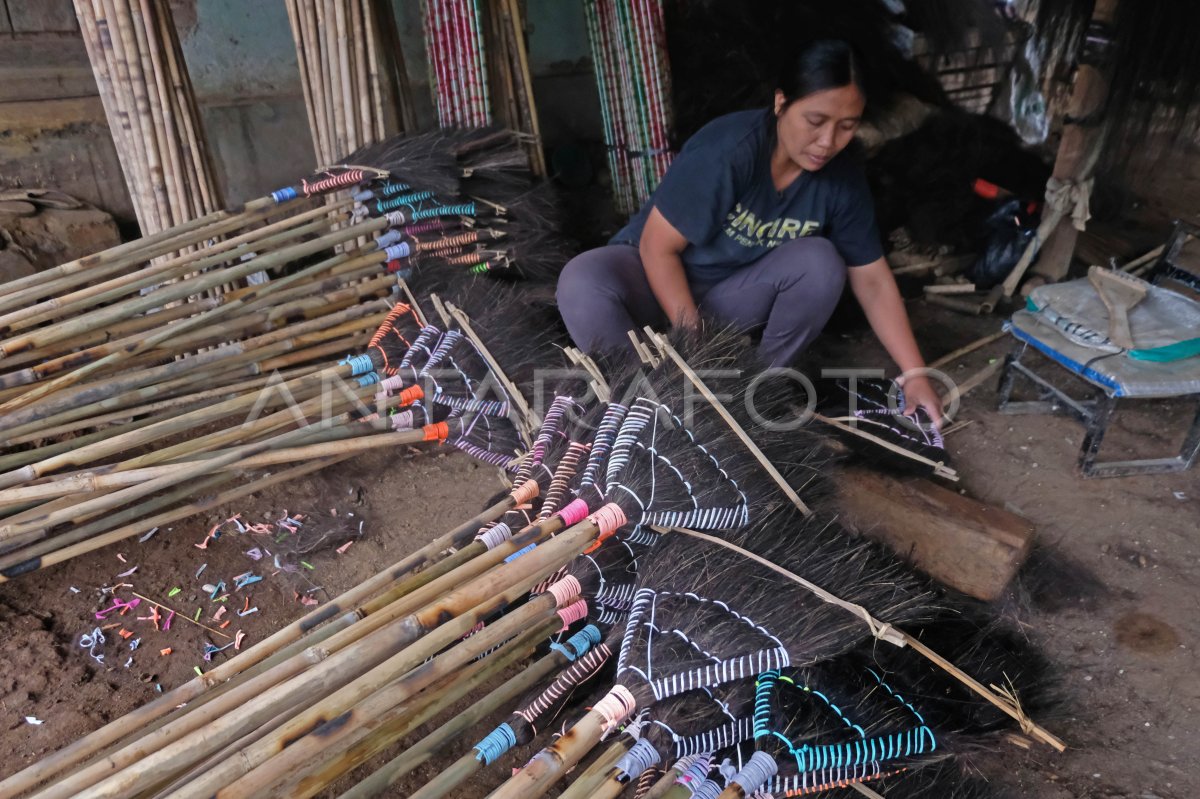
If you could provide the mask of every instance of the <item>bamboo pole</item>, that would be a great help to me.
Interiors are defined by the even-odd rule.
[[[620,782],[609,772],[629,749],[632,742],[627,737],[622,736],[610,746],[559,795],[560,799],[614,799],[628,786],[624,783]]]
[[[558,652],[551,652],[521,671],[436,729],[340,796],[339,799],[367,799],[382,793],[476,724],[520,697],[567,664],[566,658]],[[482,767],[473,747],[450,767],[443,770],[428,783],[412,795],[409,799],[430,799],[447,795]],[[362,749],[352,750],[352,759],[346,765],[355,767],[376,754],[405,732],[382,731],[363,742]]]
[[[185,708],[216,687],[261,664],[311,632],[338,619],[343,622],[356,620],[354,608],[387,588],[391,584],[418,569],[434,562],[446,551],[460,546],[471,539],[477,530],[523,502],[536,496],[537,482],[530,481],[483,511],[327,603],[277,631],[267,638],[194,679],[119,718],[16,774],[0,782],[0,792],[22,792],[83,763],[107,747],[124,741],[180,706]]]
[[[124,471],[111,474],[82,473],[49,483],[0,491],[0,507],[70,495],[88,494],[137,485],[152,479],[178,473],[186,469],[186,462]],[[406,430],[358,438],[352,442],[338,441],[289,447],[246,457],[239,462],[221,470],[259,468],[315,458],[321,458],[341,453],[356,454],[378,448],[400,446],[414,442]],[[205,453],[210,457],[215,453]]]
[[[313,209],[221,241],[206,249],[203,257],[198,259],[193,255],[181,255],[131,271],[65,294],[61,294],[0,317],[0,332],[13,333],[66,314],[76,314],[82,309],[111,301],[192,271],[197,272],[226,263],[252,252],[301,236],[319,232],[327,226],[322,222],[327,213],[325,209]],[[339,210],[350,201],[344,201],[335,205]]]
[[[297,243],[283,249],[267,253],[252,261],[231,266],[217,274],[206,274],[162,288],[152,296],[139,297],[85,314],[81,317],[2,342],[0,348],[7,354],[14,353],[55,342],[72,335],[123,320],[135,314],[152,309],[174,300],[187,299],[188,295],[216,285],[222,281],[243,277],[252,272],[284,265],[296,259],[312,255],[363,233],[369,233],[384,229],[388,224],[386,218],[379,218],[308,241]],[[285,281],[294,282],[302,276],[312,275],[311,268],[258,288],[250,294],[264,295],[279,289],[274,287]]]
[[[325,261],[264,285],[255,287],[247,295],[180,322],[147,337],[134,347],[110,354],[52,380],[39,384],[25,393],[0,406],[0,411],[9,411],[21,408],[58,390],[78,383],[87,375],[149,350],[172,336],[212,322],[217,317],[224,316],[249,305],[255,300],[280,291],[286,287],[303,281],[328,268],[329,261]],[[331,237],[352,238],[353,234],[346,235],[354,227],[347,227],[326,237],[299,245],[294,249],[310,254],[320,251]],[[358,263],[382,263],[387,259],[385,250],[356,258]],[[255,271],[254,263],[229,269],[226,276],[239,276]],[[208,287],[219,284],[222,277],[218,275],[196,278]],[[269,253],[263,259],[280,256],[279,260],[296,256],[295,252],[286,256],[279,253]],[[101,309],[100,316],[109,309]],[[171,287],[185,285],[186,281]]]
[[[127,524],[100,535],[95,535],[67,546],[60,546],[44,556],[31,555],[24,561],[4,569],[0,574],[0,583],[27,573],[49,567],[144,532],[156,526],[160,526],[217,508],[223,503],[232,501],[268,487],[305,475],[337,462],[338,458],[305,464],[248,482],[208,499],[201,500]],[[234,479],[232,474],[214,477],[193,484],[190,491],[185,489],[170,497],[170,502],[178,501],[180,497],[211,488]],[[169,503],[157,498],[141,505],[136,513],[140,515],[147,508],[159,507]],[[10,781],[5,779],[0,788]]]
[[[546,793],[558,778],[575,765],[599,742],[606,729],[603,717],[594,710],[590,710],[551,746],[544,748],[522,769],[490,794],[488,799],[536,799]]]
[[[429,666],[430,675],[419,670],[369,695],[335,718],[301,738],[219,792],[218,796],[286,796],[302,799],[313,795],[347,768],[344,763],[353,747],[367,739],[372,727],[406,726],[405,702],[440,676],[454,673],[475,653],[485,652],[492,646],[501,645],[499,652],[488,655],[487,660],[498,658],[510,663],[524,657],[536,643],[560,630],[563,622],[554,614],[539,624],[535,623],[536,615],[529,611],[527,627],[501,623],[490,625],[447,652],[437,656]],[[312,768],[326,765],[333,766],[325,779],[312,779],[308,774]]]
[[[458,702],[481,685],[492,680],[505,669],[532,653],[532,647],[510,647],[500,656],[480,658],[455,674],[451,674],[395,709],[395,715],[399,716],[401,722],[393,735],[403,736],[430,720],[448,706]],[[175,790],[189,782],[219,761],[236,753],[276,729],[296,713],[290,709],[262,727],[218,752],[167,787],[159,790],[155,799],[171,796]],[[302,779],[306,791],[313,781],[323,778],[310,766],[296,776]],[[297,795],[289,790],[290,797]]]
[[[346,647],[336,649],[331,638],[321,650],[306,650],[305,655],[250,680],[195,711],[126,746],[37,794],[40,799],[66,799],[85,787],[94,799],[137,793],[151,781],[179,771],[274,716],[279,702],[319,703],[263,741],[272,743],[292,738],[337,707],[335,713],[415,667],[440,650],[455,643],[473,627],[513,602],[554,568],[539,571],[505,591],[496,593],[497,578],[476,580],[424,614],[454,614],[456,600],[476,600],[424,637],[407,616]],[[176,797],[209,792],[253,765],[242,758],[226,760]],[[545,610],[546,600],[530,603],[492,627],[493,633],[542,619],[535,614]],[[354,633],[354,624],[334,638]]]

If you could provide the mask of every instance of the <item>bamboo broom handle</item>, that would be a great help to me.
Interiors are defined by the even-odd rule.
[[[159,347],[127,361],[123,368],[142,368],[162,361],[164,357],[177,357],[205,348],[236,347],[247,354],[269,345],[287,342],[291,350],[353,332],[378,321],[366,317],[370,314],[383,314],[390,308],[380,296],[374,300],[305,318],[292,312],[307,305],[301,301],[290,303],[288,311],[278,314],[262,311],[234,316],[224,324],[176,337]],[[356,293],[377,294],[388,289],[395,281],[390,279],[370,281],[370,285],[361,285]],[[281,319],[296,319],[292,324],[272,329],[273,323]],[[104,348],[98,348],[90,352],[90,357],[106,355]]]
[[[159,310],[113,325],[102,331],[93,331],[59,343],[59,348],[65,350],[81,349],[89,347],[114,337],[119,337],[157,327],[161,325],[192,314],[201,308],[205,309],[213,307],[220,302],[220,298],[200,298],[189,304],[170,307]],[[13,370],[27,363],[37,363],[51,356],[52,352],[36,349],[22,353],[4,361],[4,367]]]
[[[149,480],[183,471],[187,466],[186,462],[126,471],[106,475],[80,474],[50,483],[0,491],[0,507],[36,500],[40,501],[63,496],[96,492],[136,485]],[[360,437],[350,442],[338,441],[285,448],[244,458],[240,463],[225,467],[221,470],[259,468],[298,461],[335,455],[340,453],[355,454],[379,448],[412,443],[407,431]]]
[[[449,675],[392,712],[403,717],[400,735],[404,735],[432,719],[446,707],[460,701],[484,683],[492,681],[507,668],[532,654],[534,647],[528,645],[521,647],[507,647],[502,654],[479,659],[456,674]],[[179,787],[188,783],[200,773],[221,760],[232,755],[276,729],[296,712],[285,712],[268,724],[261,727],[212,756],[206,761],[155,794],[155,799],[167,799]],[[311,773],[311,768],[305,768],[306,773]]]
[[[453,717],[363,781],[346,792],[338,799],[363,799],[377,795],[466,731],[520,696],[567,663],[566,658],[556,651],[533,663]],[[402,726],[386,725],[374,731],[358,746],[351,750],[347,759],[312,774],[309,780],[323,788],[340,774],[365,762],[427,720],[421,716],[416,716]],[[468,755],[472,763],[477,763],[471,751]]]
[[[216,458],[187,466],[177,471],[154,478],[138,485],[130,486],[96,498],[77,503],[72,508],[49,512],[39,517],[21,522],[6,522],[0,525],[0,542],[29,533],[47,530],[63,522],[74,521],[93,513],[111,510],[123,504],[235,463],[263,451],[270,445],[263,443],[254,443],[235,448]],[[298,438],[301,430],[289,432],[274,440],[277,447],[280,439]]]
[[[511,662],[525,655],[536,642],[559,631],[563,626],[560,617],[542,611],[526,615],[525,627],[517,627],[511,618],[491,625],[450,650],[437,656],[429,666],[430,675],[417,670],[363,698],[329,722],[315,729],[217,793],[217,797],[254,796],[287,796],[299,799],[310,797],[324,787],[323,781],[309,778],[308,773],[315,767],[332,764],[332,771],[345,771],[343,763],[350,749],[367,738],[372,726],[405,723],[403,704],[442,675],[452,674],[466,664],[474,652],[486,652],[488,647],[500,644],[502,649],[486,659],[500,658]],[[290,723],[298,732],[304,730],[305,719],[303,715]],[[336,696],[325,700],[332,708],[337,706]],[[265,741],[253,747],[270,751]],[[545,619],[538,624],[538,615]]]
[[[485,606],[497,611],[502,607],[490,601],[472,611],[469,615],[447,623],[432,635],[451,647],[423,668],[415,669],[422,661],[414,661],[414,655],[437,652],[424,642],[407,648],[331,694],[286,724],[275,733],[242,752],[239,758],[225,761],[176,794],[177,799],[193,799],[212,796],[218,799],[251,795],[272,795],[270,790],[263,794],[256,789],[259,784],[269,785],[297,768],[297,761],[313,757],[329,740],[335,744],[340,736],[358,731],[356,727],[341,725],[340,730],[318,727],[324,720],[339,717],[376,693],[375,704],[385,706],[399,704],[442,677],[452,673],[489,648],[514,636],[527,641],[548,636],[562,627],[554,598],[542,595],[460,642],[448,638],[450,630],[462,630],[466,619],[484,620],[478,609]],[[520,595],[511,591],[504,595],[511,600]]]
[[[7,355],[67,338],[62,331],[70,331],[70,335],[109,324],[175,300],[186,300],[190,295],[219,284],[223,281],[243,277],[253,272],[284,265],[291,261],[314,254],[359,235],[384,229],[389,223],[384,216],[308,241],[265,254],[252,261],[232,266],[216,274],[206,274],[162,288],[152,295],[144,296],[91,312],[77,319],[2,342],[0,348]],[[260,296],[271,286],[312,272],[305,271],[257,288]]]
[[[298,198],[277,204],[270,196],[248,202],[236,211],[216,211],[183,224],[148,235],[40,272],[36,275],[2,283],[3,293],[0,297],[0,310],[23,305],[33,297],[42,296],[54,285],[54,291],[60,291],[66,285],[76,285],[120,272],[130,267],[208,239],[218,237],[285,209],[293,209],[309,202],[308,198]],[[58,279],[69,278],[69,284],[59,284]]]
[[[341,700],[348,694],[337,689],[349,683],[352,692],[368,693],[422,663],[427,657],[456,642],[479,622],[485,620],[517,599],[537,581],[529,580],[472,607],[414,645],[414,630],[402,620],[337,651],[328,646],[306,650],[303,657],[282,664],[143,738],[127,745],[37,794],[40,799],[65,799],[90,786],[87,796],[100,799],[136,793],[151,781],[179,771],[274,716],[280,702],[312,703],[335,692]],[[219,787],[251,764],[231,758],[205,774],[202,782],[187,786],[199,792],[209,786]],[[287,725],[270,738],[294,732]],[[535,611],[544,603],[530,603]]]
[[[224,502],[230,502],[271,486],[311,473],[341,460],[336,458],[302,465],[251,481],[207,499],[149,517],[72,545],[56,549],[47,557],[35,557],[23,563],[5,569],[0,575],[0,582],[4,582],[26,573],[49,567],[159,526],[218,508]],[[191,491],[204,490],[232,479],[231,475],[223,475],[193,484]],[[44,777],[29,777],[25,790],[43,780]],[[9,782],[23,776],[27,772],[22,772],[0,783],[0,787],[6,787]],[[158,499],[143,504],[144,508],[162,504]],[[65,753],[74,749],[73,745],[61,751]],[[34,771],[33,766],[25,771]]]
[[[605,730],[605,719],[594,710],[590,710],[551,746],[543,749],[521,770],[488,795],[488,799],[536,799],[546,793],[558,778],[575,765],[599,742]]]
[[[522,696],[545,679],[568,664],[566,657],[557,651],[552,651],[515,675],[442,725],[343,794],[337,799],[367,799],[382,793],[472,727]],[[482,767],[472,748],[449,768],[444,770],[409,799],[430,799],[446,795]],[[346,765],[353,768],[377,754],[401,736],[407,734],[407,730],[390,731],[385,729],[373,733],[360,749],[353,750],[353,760]],[[329,775],[319,771],[313,778],[324,780]]]
[[[21,395],[0,406],[0,411],[19,409],[54,392],[78,383],[89,374],[108,368],[133,356],[149,350],[165,340],[188,330],[210,323],[216,318],[254,306],[254,300],[278,291],[292,284],[309,278],[313,274],[325,269],[328,262],[323,262],[263,286],[256,286],[257,291],[175,324],[147,337],[135,346],[108,355],[49,381],[40,384]],[[382,263],[386,258],[386,252],[380,251],[360,258],[363,263]]]
[[[130,417],[141,417],[168,409],[180,409],[191,404],[218,398],[224,400],[246,392],[262,388],[266,382],[276,379],[288,380],[324,369],[326,364],[302,366],[275,377],[259,374],[255,364],[239,365],[234,358],[234,364],[225,363],[209,372],[188,374],[141,389],[121,394],[7,431],[5,440],[10,444],[29,443],[38,438],[47,438]],[[200,382],[216,388],[197,391],[195,384]],[[186,408],[178,413],[196,409]]]
[[[167,356],[182,355],[204,346],[217,346],[247,332],[247,328],[264,327],[272,322],[270,312],[261,312],[237,316],[227,324],[174,337],[167,346],[161,346],[129,359],[121,367],[125,370],[152,366]],[[0,385],[35,382],[137,345],[145,336],[135,334],[49,360],[18,373],[0,376]],[[352,319],[380,311],[378,303],[369,303],[305,321],[289,327],[261,333],[245,340],[225,345],[246,351],[288,339],[299,347],[299,337],[336,324],[339,320]],[[388,286],[395,281],[374,281],[366,290],[370,291]]]
[[[150,425],[144,428],[116,435],[107,440],[74,449],[71,453],[44,459],[20,469],[0,474],[0,488],[6,488],[43,476],[52,471],[72,465],[82,465],[98,458],[106,456],[219,419],[253,405],[257,398],[242,396]],[[328,377],[349,376],[352,367],[348,365],[323,370],[313,375],[309,375],[282,383],[280,387],[291,391],[316,385]]]
[[[312,353],[303,360],[325,356],[320,353],[347,354],[347,349],[322,350],[316,345],[324,345],[333,340],[341,346],[356,348],[365,347],[377,326],[369,319],[352,319],[335,325],[285,337],[289,331],[285,328],[279,328],[249,339],[229,344],[224,336],[208,334],[201,330],[188,346],[168,346],[158,350],[150,350],[121,364],[130,368],[143,368],[206,346],[219,348],[233,346],[242,353],[249,354],[266,372],[272,368],[268,363],[276,363],[280,357],[293,357],[298,353]],[[109,374],[118,374],[120,367],[115,367],[116,371],[106,369],[100,371],[99,377]]]
[[[205,435],[121,461],[117,465],[116,471],[121,471],[164,463],[224,446],[268,435],[275,437],[287,434],[278,432],[306,418],[310,414],[316,412],[333,412],[352,403],[349,398],[336,399],[333,406],[328,408],[323,390],[317,389],[312,396],[296,405],[291,405],[252,422],[233,426],[214,433]],[[346,424],[352,420],[352,411],[347,411],[331,418],[324,418],[316,428],[302,425],[299,429],[311,432],[315,429],[324,429]]]
[[[125,739],[180,706],[186,707],[205,693],[266,661],[289,645],[334,619],[353,619],[356,607],[394,582],[424,565],[434,562],[441,553],[469,541],[480,527],[499,518],[506,512],[537,495],[537,482],[530,480],[524,485],[471,518],[325,604],[277,631],[267,638],[196,678],[165,693],[149,703],[102,727],[35,764],[0,782],[0,792],[22,792],[83,763],[102,750]]]
[[[586,770],[573,780],[566,790],[559,794],[559,799],[615,799],[627,787],[627,783],[620,782],[610,771],[629,749],[631,743],[624,735],[608,747]]]
[[[110,514],[104,514],[80,524],[73,525],[61,534],[27,543],[18,549],[0,556],[0,574],[9,579],[58,563],[71,555],[62,556],[64,552],[90,551],[104,545],[93,541],[111,541],[109,534],[114,530],[128,530],[125,536],[142,533],[156,525],[144,521],[163,517],[161,511],[233,480],[236,474],[222,472],[212,477],[201,479]],[[71,550],[78,542],[85,542],[86,549]],[[180,518],[184,518],[195,511],[181,512]]]
[[[358,319],[366,325],[378,324],[378,320],[361,318],[371,314],[384,313],[389,310],[383,297],[364,304],[353,306],[303,322],[255,336],[244,341],[224,344],[223,348],[228,356],[226,367],[239,361],[239,355],[251,355],[251,362],[268,358],[265,352],[259,356],[257,350],[279,343],[290,343],[290,348],[301,347],[308,342],[305,337],[314,332],[334,330],[337,325]],[[160,360],[165,356],[185,355],[190,348],[175,346],[146,353],[144,358]],[[270,314],[260,313],[243,319],[246,324],[262,328],[272,322]],[[379,283],[364,284],[364,288],[378,293]],[[85,350],[85,359],[104,352]],[[212,344],[211,338],[199,338],[198,344]],[[18,442],[13,437],[18,434],[10,429],[8,433],[13,444]],[[284,314],[284,318],[296,316],[294,306],[291,313]],[[130,366],[137,364],[141,359],[132,359]],[[295,338],[285,338],[290,334],[295,334]],[[38,376],[42,376],[43,372],[37,371]]]
[[[215,380],[222,375],[235,375],[239,373],[255,376],[262,372],[258,364],[264,351],[245,352],[237,342],[223,347],[185,356],[169,363],[137,371],[130,374],[76,386],[35,405],[0,418],[0,431],[19,431],[23,434],[64,418],[80,418],[95,409],[126,406],[129,401],[137,401],[163,395],[182,386],[206,378]]]
[[[26,307],[0,317],[0,332],[10,334],[63,315],[76,313],[86,308],[116,300],[147,287],[191,273],[204,271],[260,249],[271,247],[308,234],[319,233],[327,227],[325,220],[301,219],[299,224],[289,224],[310,214],[302,214],[218,243],[204,250],[203,257],[187,254],[147,266]],[[342,214],[339,218],[348,219],[348,215]],[[282,227],[272,230],[277,224]]]

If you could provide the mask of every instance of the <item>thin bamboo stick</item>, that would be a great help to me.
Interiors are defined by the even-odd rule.
[[[22,792],[83,763],[106,748],[126,740],[179,707],[194,706],[199,698],[220,685],[269,661],[276,654],[318,628],[327,630],[336,618],[343,622],[356,620],[355,607],[420,567],[435,562],[444,551],[463,545],[482,527],[536,494],[537,482],[531,481],[522,487],[523,493],[511,493],[483,511],[327,603],[277,631],[267,638],[196,678],[115,720],[44,759],[0,782],[0,791]],[[326,464],[297,467],[317,469]]]

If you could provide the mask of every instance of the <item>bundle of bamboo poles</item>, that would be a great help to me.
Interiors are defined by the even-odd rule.
[[[440,126],[444,128],[459,127],[485,127],[493,121],[483,30],[483,0],[423,0],[423,15],[429,73]]]
[[[365,355],[400,304],[425,324],[402,278],[420,266],[445,287],[471,278],[472,273],[507,268],[522,238],[478,223],[498,224],[509,210],[495,204],[443,202],[383,169],[338,167],[261,198],[238,212],[221,212],[0,287],[0,575],[6,580],[205,509],[369,448],[447,440],[492,462],[506,458],[486,448],[497,435],[459,417],[451,428],[430,416],[402,431],[391,418],[371,419],[373,399],[386,410],[412,401],[404,392],[376,398],[377,366],[388,363],[389,354]],[[356,157],[393,165],[407,146],[421,152],[462,141],[441,134],[384,142],[389,159],[366,150]],[[215,298],[204,297],[205,288],[252,277],[252,285]],[[237,474],[295,462],[287,471],[236,484]],[[202,251],[161,258],[203,240],[217,241]],[[473,408],[470,396],[457,399],[458,410]],[[389,198],[387,210],[379,212],[376,196]],[[482,445],[469,436],[490,435]]]
[[[406,100],[407,83],[401,50],[387,45],[390,19],[377,3],[366,0],[287,0],[287,8],[296,50],[315,153],[319,164],[331,164],[340,156],[396,132],[412,129],[411,103]]]
[[[141,230],[148,236],[218,210],[222,205],[197,105],[167,0],[74,0],[75,9],[117,151]]]
[[[667,58],[665,25],[661,0],[584,0],[594,69],[601,102],[609,164],[618,210],[629,215],[639,209],[657,186],[670,162],[672,130],[670,71]]]

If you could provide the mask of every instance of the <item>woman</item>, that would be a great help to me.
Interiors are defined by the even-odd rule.
[[[850,47],[843,41],[823,40],[803,45],[779,81],[772,110],[731,113],[706,125],[689,140],[646,205],[606,246],[580,254],[565,266],[556,291],[561,314],[575,343],[589,352],[628,346],[627,331],[649,325],[695,326],[701,312],[748,331],[762,329],[760,353],[774,366],[790,366],[824,327],[835,307],[847,279],[878,338],[901,370],[908,412],[921,406],[940,424],[941,401],[922,371],[924,364],[893,277],[883,255],[868,187],[861,170],[843,150],[852,141],[866,104],[861,69]]]

